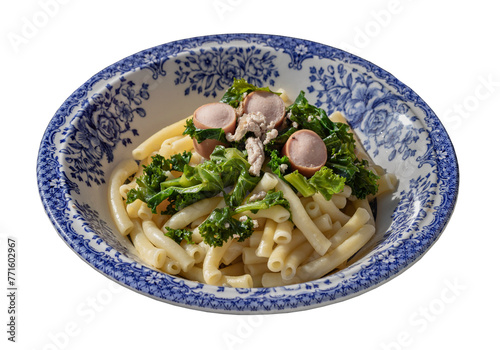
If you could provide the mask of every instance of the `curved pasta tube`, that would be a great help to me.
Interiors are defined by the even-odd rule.
[[[304,235],[318,253],[322,255],[327,251],[331,244],[331,243],[317,227],[308,215],[300,200],[293,190],[282,180],[275,175],[278,180],[278,183],[276,189],[283,192],[283,196],[289,201],[291,211],[294,222],[297,227]]]
[[[141,205],[138,210],[137,214],[140,219],[145,220],[151,220],[153,216],[153,214],[151,210],[147,205],[146,203],[142,202],[141,201]]]
[[[183,248],[172,239],[164,234],[151,220],[147,220],[142,222],[142,227],[145,234],[152,244],[160,248],[166,249],[167,256],[179,263],[183,271],[189,270],[194,264],[194,259],[190,256],[187,253]]]
[[[296,271],[299,265],[305,261],[313,254],[319,255],[315,252],[312,246],[306,241],[291,251],[287,256],[284,264],[281,270],[282,279],[285,281],[289,281],[296,275]],[[334,235],[341,227],[340,223],[336,222],[329,231],[325,232],[326,237],[330,237]]]
[[[230,264],[240,256],[241,256],[243,250],[247,245],[248,247],[248,240],[243,241],[245,242],[233,242],[228,248],[224,254],[221,259],[221,262],[226,265]]]
[[[133,220],[133,228],[130,233],[130,237],[131,241],[137,250],[141,258],[145,261],[152,266],[156,268],[161,268],[164,264],[166,260],[167,256],[166,251],[163,249],[155,247],[148,239],[144,233],[141,226],[140,222],[137,220]]]
[[[178,262],[172,259],[167,256],[167,257],[164,264],[161,268],[161,270],[169,274],[174,275],[175,275],[179,274],[182,270],[182,269]]]
[[[299,230],[295,229],[292,235],[292,239],[289,243],[283,244],[279,244],[275,247],[270,256],[267,263],[269,270],[273,272],[277,272],[281,271],[284,265],[286,258],[290,252],[302,243],[306,242],[306,238],[304,234]]]
[[[337,247],[319,258],[301,266],[297,270],[297,276],[303,281],[313,280],[321,277],[333,270],[354,254],[363,246],[368,242],[375,232],[375,227],[371,225],[364,225],[350,237]]]
[[[190,244],[186,243],[184,240],[181,242],[181,246],[186,252],[186,253],[194,259],[195,264],[197,264],[203,261],[206,253],[206,247],[202,245],[196,244]]]
[[[242,259],[245,264],[253,264],[264,263],[268,261],[268,259],[264,257],[260,257],[256,255],[255,248],[256,247],[246,247],[242,249]]]
[[[120,233],[124,236],[128,235],[134,226],[130,218],[128,217],[124,201],[120,193],[120,188],[125,181],[137,171],[138,167],[137,163],[133,159],[120,162],[117,167],[112,171],[108,188],[108,201],[113,219]]]
[[[260,242],[256,250],[256,255],[260,257],[269,257],[272,252],[274,244],[275,243],[273,239],[275,230],[276,230],[277,224],[274,220],[268,219],[265,224],[262,237]]]
[[[378,196],[388,192],[393,192],[396,188],[398,181],[395,175],[391,173],[387,173],[380,176],[378,182],[377,180],[378,190],[376,196]]]
[[[222,274],[219,267],[221,260],[228,248],[232,244],[232,239],[230,239],[226,242],[224,242],[222,246],[216,247],[210,246],[207,251],[205,257],[203,265],[203,277],[207,284],[216,285],[222,277]]]
[[[171,147],[174,142],[184,137],[182,135],[178,135],[170,138],[165,139],[161,144],[160,149],[159,147],[158,154],[159,154],[163,156],[166,154]]]
[[[272,177],[269,173],[265,172],[262,177],[261,179],[247,197],[248,198],[249,198],[263,191],[267,192],[272,189],[274,189],[277,183],[277,182],[276,178]]]
[[[313,221],[319,229],[323,232],[324,232],[328,231],[332,229],[333,225],[331,218],[328,214],[324,214],[314,219]]]
[[[190,136],[184,136],[174,141],[169,145],[160,149],[158,153],[159,154],[166,158],[170,158],[173,155],[184,152],[185,151],[191,151],[194,147],[193,142]]]
[[[213,197],[204,199],[188,206],[171,216],[171,218],[164,225],[173,229],[180,229],[185,227],[195,220],[199,218],[207,215],[213,211],[218,205],[222,199],[221,197]]]
[[[330,241],[332,244],[330,249],[334,249],[338,246],[348,238],[355,232],[358,230],[370,220],[370,215],[366,209],[362,208],[358,208],[352,217],[350,218],[346,224],[341,227],[330,239]]]
[[[166,139],[179,135],[183,133],[184,129],[187,119],[192,118],[190,117],[186,118],[168,126],[162,129],[147,139],[132,151],[132,155],[134,159],[138,160],[142,160],[148,157],[153,151],[157,151],[160,149],[161,145]]]
[[[281,222],[277,224],[274,234],[273,238],[274,242],[275,242],[279,244],[284,244],[289,243],[292,239],[292,231],[294,227],[294,223],[288,220],[287,221]]]
[[[227,286],[237,288],[252,288],[253,286],[253,281],[252,277],[248,274],[244,274],[246,275],[234,276],[229,276],[223,275],[219,283],[223,286]]]
[[[338,221],[342,224],[345,224],[349,220],[349,216],[340,211],[332,200],[329,201],[324,198],[322,194],[317,193],[312,196],[314,201],[319,205],[323,213],[327,213],[331,218],[333,222]]]
[[[309,202],[304,205],[304,207],[305,209],[311,219],[314,219],[322,215],[321,210],[319,206],[316,202],[312,201]]]
[[[182,271],[182,269],[179,273],[179,275],[187,279],[192,281],[196,281],[202,283],[206,283],[203,277],[203,273],[202,268],[197,266],[193,266],[192,268],[187,271]]]
[[[278,223],[286,221],[290,218],[290,212],[286,209],[280,205],[276,205],[266,209],[262,209],[255,213],[248,211],[241,213],[241,216],[246,216],[252,219],[257,219],[262,218],[271,219]]]
[[[141,200],[137,199],[132,202],[133,203],[126,204],[126,211],[129,217],[133,219],[139,217],[138,212],[143,202]]]

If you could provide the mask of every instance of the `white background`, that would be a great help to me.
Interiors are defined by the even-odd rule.
[[[498,218],[498,154],[493,144],[498,138],[498,101],[500,97],[500,20],[490,1],[432,1],[428,0],[324,1],[243,1],[239,0],[171,1],[26,0],[2,2],[0,12],[1,34],[1,91],[0,178],[0,349],[109,349],[202,347],[206,349],[304,348],[353,349],[492,349],[498,346],[498,316],[500,309],[497,286],[499,237]],[[95,73],[118,60],[141,50],[174,40],[200,35],[232,32],[251,32],[286,35],[312,40],[348,50],[386,69],[417,92],[441,118],[456,148],[461,170],[459,199],[453,216],[443,235],[424,257],[406,272],[378,288],[348,301],[308,311],[268,316],[233,316],[189,310],[156,301],[119,286],[95,271],[73,253],[56,233],[44,212],[38,193],[35,174],[37,153],[42,134],[54,113],[69,95]],[[18,297],[17,340],[15,344],[7,341],[7,237],[16,237],[18,244]]]

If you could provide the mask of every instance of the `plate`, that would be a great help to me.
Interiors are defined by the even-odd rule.
[[[95,269],[121,285],[158,300],[189,308],[224,313],[276,313],[302,310],[343,301],[373,289],[403,272],[425,254],[442,233],[452,214],[458,194],[459,178],[458,164],[452,143],[437,116],[417,94],[386,71],[361,58],[341,50],[315,42],[283,36],[256,34],[225,34],[197,37],[176,41],[150,48],[125,58],[100,71],[69,96],[52,118],[42,138],[37,165],[37,180],[42,203],[57,232],[72,250]],[[143,263],[128,239],[122,237],[115,228],[107,206],[107,182],[114,166],[131,155],[132,149],[159,129],[191,114],[197,106],[219,99],[235,78],[244,78],[253,85],[283,88],[293,99],[302,89],[310,102],[330,113],[337,111],[342,112],[375,162],[396,175],[399,181],[396,192],[378,199],[377,233],[344,270],[310,282],[275,288],[235,288],[211,286],[164,274]]]

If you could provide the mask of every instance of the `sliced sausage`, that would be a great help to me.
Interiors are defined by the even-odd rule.
[[[201,129],[219,128],[223,129],[225,133],[234,133],[236,126],[236,113],[234,108],[227,104],[219,102],[215,102],[200,106],[195,111],[193,115],[193,123],[196,128]],[[200,143],[199,143],[194,139],[193,141],[195,150],[202,156],[208,159],[216,146],[225,144],[221,142],[213,139],[207,139]]]
[[[326,164],[327,158],[327,151],[326,146],[323,141],[315,132],[305,129],[297,131],[290,136],[283,148],[282,153],[288,157],[293,170],[298,170],[303,176],[310,177],[324,165]]]
[[[279,127],[284,119],[286,107],[282,99],[276,94],[266,91],[254,91],[244,98],[242,111],[247,114],[261,112],[265,116],[267,125],[274,121],[275,127]]]

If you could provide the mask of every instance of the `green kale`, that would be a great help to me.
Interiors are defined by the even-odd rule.
[[[345,179],[342,177],[334,173],[330,168],[324,166],[312,176],[308,179],[297,171],[297,170],[284,176],[285,179],[288,183],[305,197],[311,196],[318,192],[322,194],[327,200],[330,200],[333,194],[341,192],[344,187]]]
[[[252,176],[249,172],[250,165],[246,159],[244,153],[236,149],[217,146],[212,154],[210,159],[196,166],[190,166],[188,163],[191,157],[191,153],[177,154],[168,159],[158,155],[153,158],[152,163],[144,168],[144,174],[136,180],[139,187],[128,192],[127,203],[131,203],[137,199],[143,200],[155,214],[158,205],[167,199],[170,203],[166,210],[166,214],[172,214],[202,199],[213,197],[223,191],[227,205],[234,207],[242,203],[247,192],[251,191],[260,181],[260,177]],[[182,175],[173,179],[168,179],[168,170],[175,170],[182,171]],[[230,194],[226,194],[223,190],[228,187],[234,187]]]
[[[173,229],[169,227],[165,227],[166,231],[165,235],[173,239],[176,243],[180,244],[182,240],[185,240],[188,244],[192,244],[194,243],[191,237],[192,237],[192,231],[191,231],[187,229]]]
[[[309,180],[309,184],[315,188],[317,192],[321,193],[326,200],[330,200],[333,194],[340,193],[344,189],[345,179],[337,174],[334,173],[333,170],[325,166],[324,166],[312,176]]]
[[[271,170],[271,171],[282,179],[284,179],[284,175],[283,175],[286,171],[287,170],[291,169],[291,165],[289,160],[287,156],[285,156],[279,157],[278,152],[279,151],[273,150],[269,153],[270,159],[267,165]],[[284,169],[286,170],[282,172],[282,165],[285,165]]]
[[[358,169],[353,178],[350,182],[350,187],[353,188],[353,193],[357,198],[362,199],[366,198],[367,195],[372,194],[376,194],[378,190],[378,186],[377,181],[380,178],[370,170],[367,169],[368,163],[366,160],[361,160],[357,159],[356,162]]]
[[[168,179],[169,171],[172,170],[182,171],[189,162],[192,154],[189,152],[183,152],[185,153],[173,155],[169,160],[160,155],[153,156],[150,164],[144,167],[142,176],[138,177],[136,180],[138,187],[129,191],[127,197],[127,203],[131,203],[138,199],[148,204],[149,207],[155,212],[155,208],[159,203],[156,198],[157,194],[162,191],[162,183]]]
[[[189,164],[190,161],[193,153],[184,151],[182,154],[180,153],[172,155],[170,159],[164,161],[169,164],[171,170],[179,171],[180,172],[184,171],[184,167]]]
[[[246,158],[246,154],[234,148],[225,148],[222,146],[217,146],[210,157],[210,161],[218,164],[223,181],[224,187],[232,186],[232,191],[229,193],[224,193],[225,202],[228,206],[235,207],[242,203],[247,193],[251,191],[257,185],[261,178],[260,176],[254,176],[249,173],[250,164],[248,162]]]
[[[310,104],[305,97],[302,90],[297,97],[294,103],[287,108],[290,120],[297,123],[301,129],[308,129],[313,131],[322,138],[326,138],[334,127],[334,123],[329,119],[325,111],[322,109]]]
[[[264,87],[260,88],[247,82],[244,78],[238,79],[235,78],[233,81],[233,85],[227,90],[221,99],[221,102],[228,104],[235,108],[237,108],[242,101],[246,95],[254,91],[265,91],[272,92],[268,87]]]
[[[337,141],[335,146],[329,147],[332,144],[326,145],[330,152],[330,156],[327,161],[327,166],[334,170],[334,171],[345,179],[345,183],[351,187],[354,195],[360,199],[364,199],[367,195],[377,193],[378,189],[377,181],[379,177],[371,171],[367,169],[368,163],[366,160],[361,160],[356,157],[354,151],[354,143],[349,143]]]
[[[230,207],[216,208],[199,227],[199,231],[205,242],[211,246],[222,246],[224,242],[231,238],[237,238],[240,242],[251,236],[253,232],[253,221],[249,218],[245,218],[241,221],[233,217],[236,215],[247,211],[256,212],[259,210],[266,209],[276,205],[280,205],[289,210],[290,204],[283,196],[282,191],[269,191],[263,199],[241,205],[235,208]]]
[[[233,237],[238,237],[238,241],[243,241],[247,238],[250,237],[253,232],[253,221],[248,218],[244,221],[240,221],[233,217],[234,213],[232,208],[228,207],[221,208],[216,208],[209,216],[199,227],[199,231],[204,240],[208,245],[217,247],[218,246],[222,246],[224,242]]]
[[[283,207],[288,210],[290,210],[290,205],[287,199],[284,198],[282,191],[269,191],[264,198],[241,205],[234,209],[234,214],[242,213],[246,211],[250,211],[256,214],[260,210],[269,208],[276,205],[279,205]]]
[[[284,127],[278,131],[278,134],[276,138],[272,139],[265,145],[264,146],[265,153],[269,156],[271,155],[273,151],[275,151],[280,152],[287,141],[292,134],[298,130],[297,128],[290,126],[286,126],[288,127]]]
[[[185,129],[182,135],[189,135],[192,139],[196,139],[198,143],[200,143],[207,139],[214,139],[221,142],[226,143],[227,142],[224,130],[220,128],[199,129],[195,127],[192,118],[186,121]]]

